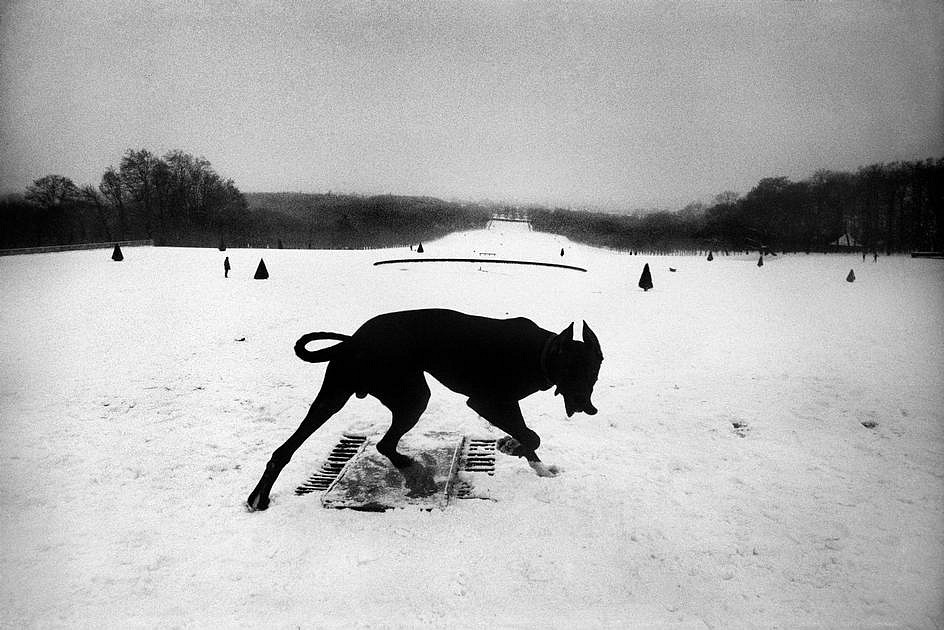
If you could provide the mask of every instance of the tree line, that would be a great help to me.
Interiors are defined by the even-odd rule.
[[[355,195],[291,193],[246,193],[254,221],[249,231],[247,245],[255,247],[271,246],[276,243],[289,247],[346,249],[355,248],[404,246],[438,238],[453,232],[485,227],[490,216],[488,211],[476,205],[445,201],[431,197],[384,195],[365,196]]]
[[[159,245],[199,246],[352,248],[400,246],[440,237],[451,232],[484,227],[492,213],[501,208],[422,197],[286,193],[241,193],[232,181],[217,174],[208,161],[175,149],[160,158],[146,150],[127,150],[116,167],[106,169],[98,185],[78,185],[61,175],[48,175],[34,181],[23,194],[0,199],[0,249],[151,238]],[[870,165],[853,173],[821,170],[808,179],[794,182],[785,177],[762,178],[745,196],[729,191],[717,195],[711,203],[693,203],[680,210],[621,215],[539,207],[527,209],[535,229],[565,235],[573,240],[622,250],[668,252],[715,250],[829,251],[844,246],[874,251],[944,250],[944,158]]]
[[[636,213],[632,215],[575,212],[564,210],[530,209],[532,223],[536,229],[565,235],[573,240],[629,251],[729,250],[832,251],[847,247],[888,253],[920,250],[944,251],[944,158],[909,162],[881,163],[863,167],[855,173],[820,170],[808,179],[795,182],[785,177],[764,178],[744,196],[728,191],[717,195],[711,204],[693,203],[677,212]]]
[[[146,149],[128,151],[121,157],[118,167],[108,166],[98,184],[77,185],[66,176],[50,174],[33,181],[22,194],[0,199],[0,249],[146,239],[153,239],[156,245],[189,246],[358,248],[404,245],[443,236],[450,232],[484,226],[488,218],[486,211],[473,206],[424,197],[375,196],[287,193],[242,193],[231,180],[222,178],[207,160],[175,149],[160,158]]]
[[[230,179],[223,179],[206,160],[175,149],[160,157],[145,149],[137,150],[130,149],[121,157],[118,167],[108,166],[98,184],[77,185],[68,177],[53,174],[41,177],[28,186],[24,194],[7,197],[0,204],[0,246],[4,248],[147,239],[163,245],[196,245],[230,231],[238,231],[249,211],[244,196]]]

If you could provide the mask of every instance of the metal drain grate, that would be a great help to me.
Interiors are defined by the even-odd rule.
[[[483,495],[481,491],[476,491],[474,482],[475,478],[482,479],[479,474],[494,476],[496,461],[497,439],[483,439],[471,438],[465,440],[462,451],[460,464],[454,481],[453,496],[459,499],[488,498],[487,493]]]
[[[319,471],[315,473],[304,483],[295,489],[295,494],[300,496],[314,492],[327,490],[338,478],[345,466],[366,444],[366,436],[345,433],[330,453]]]
[[[493,439],[469,439],[466,444],[464,449],[462,466],[461,470],[465,472],[483,472],[494,476],[495,466],[495,461],[497,446],[497,440]]]
[[[474,488],[468,481],[460,479],[455,483],[454,495],[456,498],[463,499],[475,498],[473,494]]]

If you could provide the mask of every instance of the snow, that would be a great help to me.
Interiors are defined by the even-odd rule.
[[[120,264],[105,250],[0,257],[0,427],[0,626],[13,628],[420,627],[900,627],[933,628],[944,624],[944,263],[934,260],[807,255],[739,258],[633,256],[586,247],[515,224],[494,223],[490,230],[456,234],[424,245],[425,252],[126,248]],[[277,481],[269,511],[249,514],[242,506],[272,451],[294,430],[320,386],[325,366],[302,363],[291,352],[298,335],[318,329],[347,333],[378,312],[440,306],[493,317],[524,316],[555,332],[585,318],[600,338],[605,358],[594,400],[600,414],[566,419],[561,400],[544,391],[522,401],[525,419],[542,437],[542,459],[563,469],[558,478],[539,478],[523,461],[500,454],[486,500],[460,500],[441,511],[397,510],[379,514],[320,508],[317,494],[296,497],[292,490],[318,468],[343,431],[354,427],[374,435],[386,429],[386,410],[371,398],[352,401],[302,447]],[[411,439],[436,431],[499,436],[454,394],[430,379],[433,397]],[[379,259],[483,254],[586,266],[588,272],[514,265],[442,263],[372,266]],[[652,268],[655,289],[643,293],[636,285],[644,262]],[[265,259],[271,279],[251,280],[260,257]],[[234,265],[229,279],[223,279],[223,255]]]

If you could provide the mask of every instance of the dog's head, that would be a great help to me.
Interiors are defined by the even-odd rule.
[[[603,358],[598,338],[584,321],[582,332],[583,341],[574,341],[574,323],[550,340],[546,362],[548,375],[556,386],[555,395],[560,394],[564,399],[566,413],[569,418],[576,412],[583,412],[593,416],[597,411],[590,400]]]

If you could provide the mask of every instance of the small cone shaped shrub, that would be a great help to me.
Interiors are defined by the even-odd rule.
[[[424,253],[424,251],[422,243],[419,243],[419,244],[416,250],[418,254],[419,253]]]
[[[267,279],[270,277],[263,259],[260,259],[260,262],[255,273],[254,279]]]
[[[123,255],[120,246],[116,243],[112,256],[112,261],[123,261]]]
[[[764,263],[763,254],[761,254],[757,263],[758,268],[759,267],[762,267]]]
[[[712,252],[709,252],[707,259],[709,261],[713,261],[714,257]]]
[[[638,286],[646,291],[654,287],[653,286],[650,269],[647,262],[644,267],[643,271],[639,280]]]
[[[222,235],[220,238],[218,249],[221,252],[226,250],[226,247]]]
[[[560,251],[560,256],[563,257],[564,255],[564,250],[562,247]]]
[[[851,268],[850,271],[846,278],[847,282],[851,283],[855,281],[855,276],[854,272]]]

